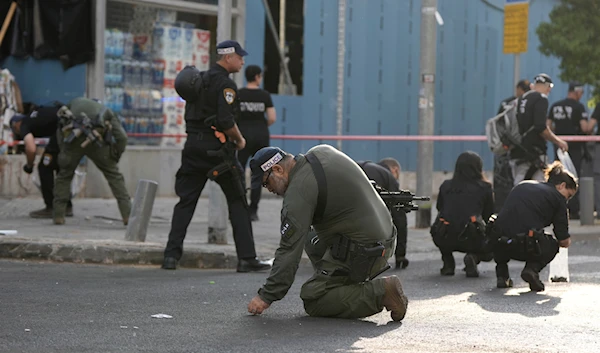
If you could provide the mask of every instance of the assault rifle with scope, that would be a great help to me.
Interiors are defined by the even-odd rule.
[[[429,201],[431,197],[423,196],[416,196],[408,190],[392,191],[388,191],[377,185],[375,181],[369,180],[382,199],[390,211],[393,207],[394,208],[400,211],[407,213],[418,210],[418,205],[414,204],[413,201]]]

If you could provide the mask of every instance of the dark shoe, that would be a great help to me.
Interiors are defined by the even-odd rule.
[[[45,208],[39,210],[33,211],[29,214],[31,218],[46,219],[52,219],[53,217],[53,209],[51,208]]]
[[[396,269],[405,269],[409,264],[409,260],[404,257],[398,257],[396,260]]]
[[[479,272],[477,268],[477,259],[476,255],[472,254],[466,254],[464,258],[466,277],[469,277],[474,278],[479,277]]]
[[[454,276],[455,272],[455,269],[453,268],[444,266],[444,267],[440,269],[440,274],[444,276]]]
[[[511,288],[513,287],[513,283],[512,279],[509,278],[497,277],[497,288]]]
[[[165,257],[163,261],[163,263],[161,267],[163,269],[170,270],[174,270],[177,268],[177,264],[178,262],[176,258],[172,257]]]
[[[382,301],[383,306],[389,311],[391,311],[391,316],[394,321],[401,321],[405,316],[407,310],[408,300],[406,296],[403,292],[402,286],[400,280],[397,276],[390,276],[382,278],[385,280],[384,284],[385,292]]]
[[[258,221],[259,219],[259,218],[256,212],[252,212],[251,214],[250,212],[250,220],[254,222],[254,221]]]
[[[272,267],[271,266],[268,262],[257,260],[259,259],[256,258],[252,259],[240,259],[237,266],[237,272],[254,272],[259,271],[268,270]]]
[[[66,212],[66,217],[73,217],[73,208],[71,207],[67,207]]]
[[[529,288],[530,286],[531,291],[537,292],[544,291],[545,287],[544,285],[539,278],[539,274],[532,269],[528,268],[525,268],[521,273],[521,277],[525,282],[529,283]]]

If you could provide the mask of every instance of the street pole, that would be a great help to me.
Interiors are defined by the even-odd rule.
[[[419,135],[434,135],[434,104],[436,61],[436,36],[437,28],[435,16],[437,8],[437,0],[422,0],[421,10],[420,43],[420,76],[419,115]],[[433,153],[433,141],[418,141],[418,148],[417,173],[417,194],[421,196],[432,196]],[[431,223],[432,201],[422,202],[416,215],[416,228],[428,228]]]
[[[514,83],[513,87],[516,87],[520,79],[520,54],[516,53],[518,54],[514,54]]]
[[[341,136],[343,132],[343,115],[344,93],[345,44],[345,24],[346,4],[346,0],[338,0],[338,30],[337,65],[337,93],[336,116],[336,131],[338,136]],[[337,140],[337,149],[341,151],[342,149],[342,140]]]
[[[280,52],[285,54],[285,45],[286,37],[285,33],[286,25],[286,0],[280,0],[279,23],[279,42],[278,44]],[[285,92],[286,86],[285,88],[286,80],[284,72],[284,66],[286,65],[282,62],[280,66],[279,85],[279,92]]]
[[[219,185],[215,181],[208,180],[207,185],[209,199],[208,222],[208,243],[223,244],[227,244],[227,235],[228,225],[227,227],[228,214],[227,201]],[[217,30],[217,43],[221,42],[225,40],[231,39],[231,12],[232,0],[219,0],[218,7]]]

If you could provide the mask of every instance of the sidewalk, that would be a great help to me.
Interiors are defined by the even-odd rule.
[[[66,220],[66,225],[61,226],[53,225],[50,219],[33,219],[28,216],[29,212],[44,206],[40,197],[8,200],[0,200],[0,230],[18,230],[18,235],[0,235],[0,258],[35,259],[64,262],[143,265],[161,265],[163,258],[163,252],[168,236],[173,208],[178,199],[173,198],[159,198],[155,200],[153,211],[145,242],[141,243],[124,240],[126,227],[121,223],[115,199],[75,199],[74,204],[75,216]],[[235,268],[237,263],[235,248],[230,228],[228,234],[228,245],[208,244],[208,224],[207,220],[208,198],[201,197],[184,243],[184,255],[180,262],[180,266],[194,268]],[[281,198],[264,198],[260,204],[259,214],[260,220],[253,223],[254,236],[257,254],[262,259],[272,258],[279,243]],[[413,229],[415,213],[408,213],[409,232],[407,257],[412,260],[439,256],[439,252],[431,240],[428,229]],[[574,241],[600,236],[600,225],[590,226],[580,226],[578,221],[573,221],[570,226]],[[308,258],[304,255],[303,262],[308,263]]]

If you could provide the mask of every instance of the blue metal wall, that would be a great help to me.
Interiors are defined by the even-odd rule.
[[[20,88],[24,102],[32,102],[38,104],[43,104],[52,101],[57,100],[65,103],[76,97],[84,96],[86,92],[86,65],[78,65],[67,70],[63,70],[62,66],[59,60],[47,60],[19,59],[12,57],[8,57],[1,63],[2,68],[8,69],[15,78]]]
[[[346,19],[346,59],[344,97],[343,134],[414,135],[418,133],[418,119],[420,15],[421,0],[347,0]],[[483,135],[486,120],[496,114],[500,101],[513,93],[513,55],[503,55],[503,0],[438,0],[438,8],[445,25],[438,27],[435,120],[435,133],[441,135]],[[337,34],[337,0],[305,0],[304,96],[299,97],[273,96],[280,118],[271,131],[275,134],[336,134]],[[528,53],[521,55],[521,77],[531,79],[541,71],[551,75],[557,83],[550,97],[551,103],[566,96],[567,83],[558,82],[559,64],[558,59],[545,57],[538,52],[539,41],[534,31],[540,22],[547,21],[549,13],[558,0],[531,0],[530,4]],[[353,158],[374,160],[388,156],[396,157],[406,170],[416,170],[416,142],[343,142],[343,150]],[[468,148],[480,153],[484,159],[486,169],[491,169],[492,156],[484,142],[435,142],[434,170],[452,170],[457,156]],[[246,46],[251,54],[247,62],[261,65],[264,49],[264,21],[247,20]],[[335,141],[274,141],[275,145],[284,146],[293,153],[302,152],[320,142],[335,144]],[[262,1],[247,1],[248,19],[264,16]]]

